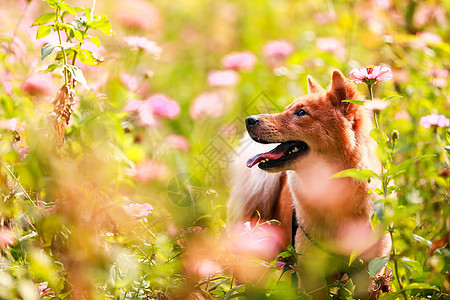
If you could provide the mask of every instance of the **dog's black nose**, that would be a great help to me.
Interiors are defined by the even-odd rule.
[[[247,128],[249,129],[253,127],[258,124],[259,121],[257,116],[250,116],[245,119],[245,120]]]

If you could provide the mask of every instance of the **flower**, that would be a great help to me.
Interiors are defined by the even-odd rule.
[[[158,121],[155,116],[153,112],[153,107],[152,109],[151,104],[145,101],[132,99],[133,100],[129,100],[123,110],[123,111],[128,112],[137,112],[139,117],[139,121],[140,125],[149,126],[156,126],[158,125]]]
[[[180,135],[170,135],[166,137],[166,141],[169,145],[170,147],[174,149],[178,149],[183,151],[186,152],[188,151],[190,146],[188,140],[184,137]]]
[[[128,90],[132,91],[136,91],[139,87],[141,83],[141,79],[139,77],[129,74],[125,73],[121,73],[119,77],[119,80],[121,84],[125,86]]]
[[[390,103],[390,101],[384,101],[379,99],[375,99],[371,101],[366,101],[364,104],[364,106],[368,109],[372,111],[382,111],[388,107]]]
[[[290,42],[283,40],[274,40],[267,43],[266,43],[263,49],[265,57],[269,58],[284,59],[290,56],[294,52],[294,48],[292,44]]]
[[[214,118],[219,117],[223,115],[225,111],[225,103],[218,93],[214,92],[204,92],[196,97],[190,107],[190,115],[192,119],[197,120],[204,117],[210,117]]]
[[[51,76],[46,74],[38,73],[30,76],[24,81],[22,88],[24,92],[32,96],[48,96],[52,95],[56,88],[56,87]]]
[[[139,204],[137,203],[132,203],[124,207],[127,213],[134,217],[135,218],[140,218],[145,217],[152,213],[153,211],[153,206],[148,203]]]
[[[214,71],[209,72],[207,80],[208,80],[208,84],[212,87],[231,87],[235,86],[238,82],[239,80],[239,76],[237,72],[233,70],[226,70],[222,71],[218,70],[214,70]]]
[[[321,38],[317,38],[316,41],[316,47],[325,52],[331,53],[332,54],[336,56],[337,58],[342,59],[345,57],[346,51],[344,46],[342,42],[339,40],[333,37],[325,37]]]
[[[5,226],[0,226],[0,247],[5,247],[13,245],[15,241],[15,236],[11,229]]]
[[[152,110],[155,115],[163,117],[170,119],[174,119],[178,117],[181,111],[179,103],[173,99],[163,94],[154,94],[145,101],[150,104]]]
[[[116,10],[115,16],[117,19],[118,23],[128,29],[135,30],[141,30],[145,32],[153,31],[159,28],[161,24],[161,17],[159,11],[156,6],[149,2],[142,0],[129,0],[127,1],[118,3],[118,7]]]
[[[244,71],[247,72],[252,70],[253,69],[256,62],[256,57],[252,52],[248,51],[243,51],[245,52],[234,52],[227,55],[222,58],[221,62],[223,67],[227,69],[234,70]]]
[[[352,69],[348,77],[357,83],[365,83],[369,85],[374,84],[380,81],[387,81],[393,78],[393,76],[390,68],[386,67],[376,66],[366,66],[368,67],[356,68]]]
[[[429,75],[433,78],[432,83],[435,87],[442,88],[447,86],[448,84],[449,71],[447,69],[443,69],[435,68],[430,71]]]
[[[21,142],[17,142],[18,148],[19,157],[20,155],[22,158],[26,158],[28,154],[30,151],[30,147],[25,144]]]
[[[168,170],[167,166],[164,163],[158,162],[151,160],[147,160],[136,166],[134,173],[134,176],[138,181],[143,182],[147,182],[156,179],[161,178],[165,176]]]
[[[435,127],[446,127],[450,126],[450,119],[447,118],[443,115],[432,114],[422,117],[421,116],[420,123],[421,125],[426,128]]]
[[[53,291],[48,287],[48,283],[46,282],[42,282],[37,285],[37,291],[41,297],[44,297],[53,294]]]
[[[133,49],[131,50],[140,51],[144,51],[154,56],[155,59],[159,59],[162,52],[162,47],[158,46],[156,42],[148,40],[148,39],[144,37],[133,36],[129,36],[124,38],[125,43]]]
[[[294,46],[290,42],[283,40],[276,40],[267,42],[263,49],[264,55],[270,67],[273,68],[280,66],[286,58],[288,58],[294,51]]]

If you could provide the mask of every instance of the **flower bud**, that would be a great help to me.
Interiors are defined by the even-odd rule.
[[[393,130],[392,133],[392,140],[395,141],[399,139],[399,131],[397,130]]]

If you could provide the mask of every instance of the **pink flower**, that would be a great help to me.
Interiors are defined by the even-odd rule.
[[[195,98],[190,108],[190,115],[192,119],[197,120],[201,118],[208,117],[212,117],[214,118],[222,116],[225,112],[225,103],[218,93],[214,92],[204,92]]]
[[[233,70],[225,70],[223,71],[215,70],[208,73],[208,84],[212,87],[232,87],[236,85],[239,81],[239,77],[238,73]]]
[[[13,119],[8,119],[0,120],[0,128],[7,130],[15,131],[19,132],[23,132],[25,129],[25,128],[26,123],[25,122],[19,123],[19,122],[17,118],[11,118]]]
[[[148,40],[148,39],[144,37],[133,36],[129,36],[124,38],[125,43],[133,49],[131,50],[140,51],[144,51],[154,56],[155,59],[159,59],[162,52],[162,47],[158,46],[156,42]]]
[[[0,85],[3,89],[5,93],[11,96],[13,93],[14,87],[12,82],[13,78],[13,76],[9,71],[2,72],[4,73],[0,75]]]
[[[40,296],[43,297],[53,294],[53,291],[48,287],[48,283],[46,282],[42,282],[37,285],[37,290]]]
[[[138,113],[140,125],[149,126],[156,126],[158,125],[158,121],[155,116],[153,112],[153,109],[150,103],[146,101],[131,99],[133,100],[129,100],[123,110],[123,111],[133,113],[131,112],[136,112]]]
[[[127,87],[127,89],[131,91],[135,91],[139,88],[141,81],[142,80],[138,77],[130,74],[125,73],[121,73],[119,77],[120,83],[126,87]]]
[[[168,170],[167,166],[164,163],[158,162],[151,160],[147,160],[136,166],[134,173],[134,177],[135,177],[137,181],[144,182],[146,182],[164,177],[167,174]]]
[[[278,270],[282,270],[286,264],[285,262],[280,261],[276,261],[275,265]]]
[[[384,101],[379,99],[375,99],[371,101],[365,101],[364,106],[368,109],[372,111],[382,111],[388,107],[390,103],[390,101]]]
[[[166,137],[166,141],[169,145],[170,147],[174,149],[178,149],[183,151],[186,152],[188,151],[190,146],[188,140],[184,137],[180,135],[170,135]]]
[[[146,32],[158,29],[161,23],[161,18],[158,10],[156,6],[149,2],[141,0],[128,0],[124,2],[119,2],[118,5],[115,16],[120,24],[128,29],[135,30],[140,30]]]
[[[51,76],[47,74],[39,73],[29,76],[24,82],[22,88],[24,91],[26,93],[33,96],[48,96],[52,95],[55,91],[56,87]]]
[[[230,246],[230,251],[245,257],[257,257],[264,260],[273,260],[281,248],[282,242],[281,230],[275,225],[261,225],[252,228],[252,227],[249,221],[244,224],[235,226],[231,231]]]
[[[11,229],[10,229],[7,227],[2,225],[1,227],[0,225],[0,247],[7,247],[13,245],[16,239],[14,234]]]
[[[332,12],[326,11],[324,12],[319,12],[315,14],[314,15],[313,17],[315,22],[319,25],[324,25],[331,22],[335,22],[337,20],[337,16],[335,12],[334,11]]]
[[[435,68],[431,70],[429,74],[433,78],[432,83],[435,87],[442,88],[447,86],[448,84],[449,71],[447,69],[443,69]]]
[[[227,69],[243,71],[247,72],[252,70],[253,69],[256,62],[256,57],[252,52],[248,51],[243,51],[245,52],[237,52],[231,53],[223,57],[221,62],[223,67]]]
[[[132,203],[124,207],[127,213],[131,215],[132,217],[136,218],[140,218],[145,217],[152,213],[153,211],[153,206],[148,203],[139,204],[137,203]]]
[[[343,59],[345,56],[345,48],[342,42],[339,40],[333,37],[324,37],[322,38],[317,38],[316,41],[316,47],[325,52],[331,53],[340,59]]]
[[[18,148],[19,157],[20,155],[22,158],[26,158],[28,154],[30,151],[30,147],[25,144],[21,142],[17,142]]]
[[[442,43],[442,38],[438,35],[434,33],[428,32],[420,32],[416,34],[419,38],[419,42],[420,41],[426,44],[438,44]]]
[[[178,102],[163,94],[155,94],[150,97],[146,100],[150,105],[152,109],[154,114],[163,117],[170,119],[174,119],[178,117],[180,113],[180,106]]]
[[[222,267],[215,261],[211,259],[207,258],[196,257],[196,259],[193,259],[190,257],[184,261],[184,266],[187,272],[193,275],[197,276],[201,278],[207,278],[223,271]]]
[[[275,41],[270,41],[265,45],[263,49],[264,55],[269,65],[273,68],[279,65],[294,52],[294,46],[287,41],[283,40],[273,40]]]
[[[358,83],[374,84],[380,81],[387,81],[393,78],[392,72],[391,72],[390,68],[386,67],[376,66],[370,66],[363,68],[356,68],[352,69],[348,78]]]
[[[429,115],[422,117],[421,116],[420,123],[421,125],[426,128],[435,127],[449,127],[450,125],[450,119],[447,118],[443,115],[431,114],[433,115]]]

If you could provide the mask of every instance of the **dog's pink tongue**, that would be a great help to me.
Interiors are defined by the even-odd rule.
[[[263,159],[267,159],[274,160],[278,159],[282,157],[284,153],[283,151],[277,152],[274,151],[275,150],[274,148],[273,152],[270,152],[258,154],[251,158],[247,161],[247,166],[248,168],[252,168],[252,167]]]

